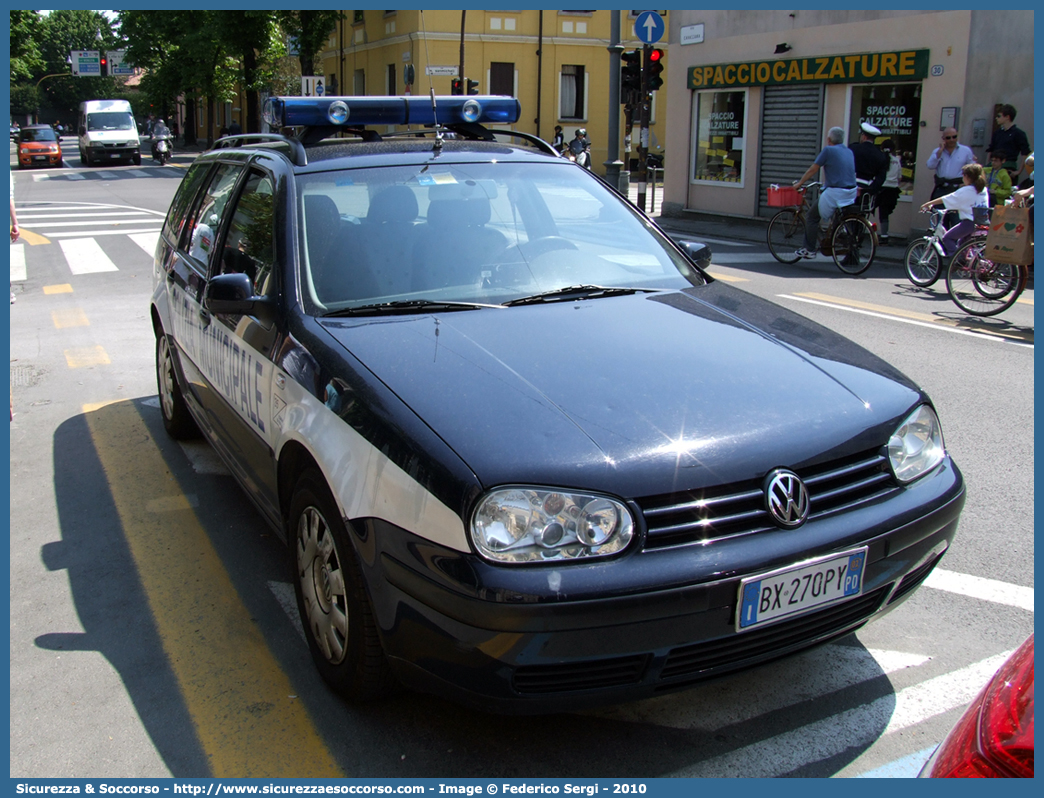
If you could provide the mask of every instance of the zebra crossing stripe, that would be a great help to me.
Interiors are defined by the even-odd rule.
[[[105,254],[98,243],[92,238],[80,238],[60,241],[59,242],[71,271],[75,275],[103,272],[118,271],[117,267]]]
[[[152,231],[143,233],[129,234],[128,237],[141,248],[151,257],[155,254],[159,236],[159,231]]]
[[[10,282],[21,282],[27,280],[27,276],[24,244],[11,245]]]
[[[132,231],[125,229],[110,229],[108,230],[99,230],[59,232],[49,232],[46,234],[54,238],[94,236],[117,235],[127,235]],[[138,233],[159,233],[159,227],[154,230],[137,230]]]

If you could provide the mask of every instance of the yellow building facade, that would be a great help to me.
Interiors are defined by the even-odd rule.
[[[620,40],[626,51],[643,47],[633,31],[635,18],[630,11],[597,11],[367,10],[344,12],[345,19],[336,25],[319,57],[328,94],[367,95],[428,95],[432,88],[437,96],[451,94],[451,83],[460,70],[463,49],[463,77],[476,83],[477,94],[506,94],[519,99],[523,115],[513,129],[552,141],[555,125],[561,125],[567,142],[582,127],[592,141],[593,169],[602,174],[608,153],[609,90],[611,15],[620,14]],[[667,131],[664,105],[658,114],[656,96],[666,97],[666,85],[653,96],[649,150],[657,153]],[[620,108],[619,159],[637,158],[637,150],[625,154],[624,111]],[[410,64],[416,79],[408,91],[404,79]],[[635,119],[635,146],[639,136]]]

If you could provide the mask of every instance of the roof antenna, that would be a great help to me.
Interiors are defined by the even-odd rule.
[[[443,147],[442,126],[438,123],[437,112],[437,106],[431,73],[429,71],[429,92],[433,114],[435,133],[434,150],[439,153]],[[429,64],[428,56],[426,27],[424,17],[424,11],[421,10],[420,15],[422,30],[424,36],[425,58]]]

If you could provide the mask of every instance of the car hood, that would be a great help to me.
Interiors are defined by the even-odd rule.
[[[778,306],[719,283],[683,291],[438,314],[320,320],[323,326],[440,436],[467,463],[484,485],[519,483],[591,488],[634,497],[757,478],[775,466],[799,467],[881,447],[904,415],[924,397],[903,375],[847,339]]]

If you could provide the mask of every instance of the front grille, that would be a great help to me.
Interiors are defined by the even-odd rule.
[[[812,644],[852,630],[871,616],[879,607],[890,587],[885,587],[860,597],[787,621],[783,621],[760,630],[739,633],[718,640],[684,646],[670,651],[660,675],[661,680],[687,676],[701,677],[715,675],[712,671],[728,666],[738,665],[746,661],[770,656],[792,648]]]
[[[514,689],[519,693],[530,694],[550,693],[620,686],[640,683],[650,656],[644,654],[608,659],[587,661],[565,664],[520,666],[513,674]]]
[[[758,479],[747,482],[638,499],[638,503],[646,520],[648,532],[646,548],[653,549],[711,540],[777,528],[766,509],[762,484]],[[810,495],[810,520],[846,510],[876,499],[898,489],[885,456],[879,449],[813,468],[796,471],[805,483]]]

